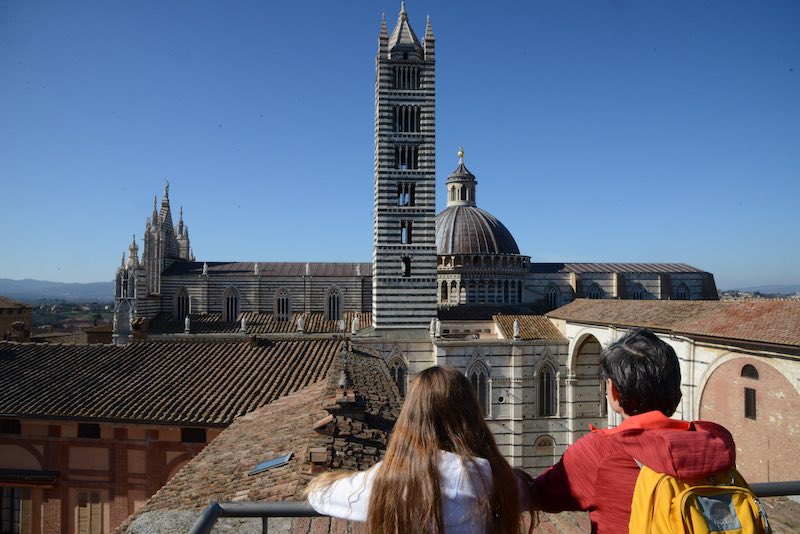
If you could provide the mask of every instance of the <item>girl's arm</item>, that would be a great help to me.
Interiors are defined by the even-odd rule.
[[[308,501],[317,512],[328,516],[363,522],[366,521],[372,482],[377,469],[373,468],[367,471],[357,472],[351,475],[340,478],[326,485],[312,489],[308,495]]]

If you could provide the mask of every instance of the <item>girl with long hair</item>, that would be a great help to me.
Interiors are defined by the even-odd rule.
[[[432,367],[420,372],[411,385],[388,444],[384,460],[367,471],[353,473],[343,472],[326,473],[310,481],[307,491],[309,502],[319,513],[366,523],[366,534],[441,534],[474,533],[509,534],[532,530],[536,522],[536,512],[527,509],[529,500],[527,490],[530,478],[522,472],[515,473],[500,453],[493,436],[486,423],[471,385],[464,375],[452,368]],[[530,517],[523,521],[522,511],[530,511]]]

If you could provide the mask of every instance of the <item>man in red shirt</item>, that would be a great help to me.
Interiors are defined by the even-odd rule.
[[[590,427],[591,432],[566,449],[560,461],[533,481],[534,493],[542,510],[548,512],[575,510],[589,511],[593,534],[628,532],[632,498],[639,469],[636,460],[656,471],[680,478],[697,479],[733,467],[735,463],[735,445],[729,432],[723,427],[714,423],[700,421],[690,422],[670,419],[681,398],[681,375],[678,359],[672,347],[648,331],[636,329],[603,351],[599,360],[606,383],[609,406],[624,419],[617,428],[601,430]]]

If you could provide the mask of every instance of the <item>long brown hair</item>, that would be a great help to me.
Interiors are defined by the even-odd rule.
[[[486,520],[485,532],[497,534],[522,532],[520,497],[517,477],[498,449],[494,438],[485,421],[472,387],[464,375],[452,368],[432,367],[420,372],[412,383],[389,441],[385,458],[374,479],[369,503],[366,530],[368,534],[401,533],[443,534],[444,528],[438,461],[441,449],[461,456],[463,462],[474,462],[475,457],[487,459],[491,468],[491,488],[477,513]],[[532,530],[537,517],[532,511],[528,531]]]

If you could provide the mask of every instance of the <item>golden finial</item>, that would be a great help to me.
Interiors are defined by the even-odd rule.
[[[463,163],[464,154],[463,147],[461,146],[459,146],[458,156],[459,158],[459,163]]]

